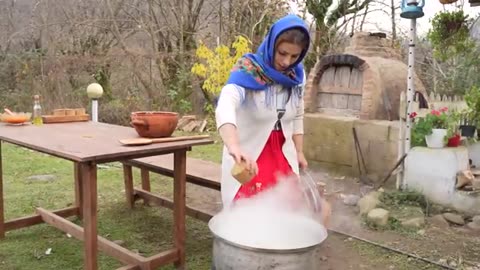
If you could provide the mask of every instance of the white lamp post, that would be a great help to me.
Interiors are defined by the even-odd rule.
[[[87,95],[92,101],[91,111],[92,121],[94,122],[98,122],[98,100],[103,94],[103,89],[101,85],[97,83],[93,83],[87,86]]]

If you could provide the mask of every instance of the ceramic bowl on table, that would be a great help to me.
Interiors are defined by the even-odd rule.
[[[178,113],[173,112],[153,111],[140,111],[136,112],[131,112],[131,125],[133,126],[140,137],[152,138],[156,138],[167,137],[171,136],[175,130],[177,126],[179,117]]]
[[[9,124],[18,125],[26,123],[26,122],[30,121],[31,117],[31,113],[26,113],[22,112],[16,113],[15,112],[12,114],[4,113],[0,114],[0,121]]]

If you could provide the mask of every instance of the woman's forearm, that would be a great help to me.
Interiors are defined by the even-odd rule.
[[[239,142],[237,130],[236,126],[232,124],[228,123],[223,125],[219,128],[219,133],[225,145],[230,151],[235,148],[239,148]]]
[[[297,153],[303,153],[303,138],[304,138],[303,134],[294,134],[292,137],[296,150]]]

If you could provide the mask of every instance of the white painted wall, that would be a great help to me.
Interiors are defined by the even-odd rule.
[[[456,179],[457,172],[468,169],[469,152],[466,147],[436,149],[432,149],[424,147],[416,147],[410,151],[405,161],[405,182],[408,189],[412,190],[416,190],[422,193],[432,202],[460,211],[472,214],[480,214],[480,196],[478,197],[464,193],[455,189]],[[477,152],[480,162],[480,143]]]

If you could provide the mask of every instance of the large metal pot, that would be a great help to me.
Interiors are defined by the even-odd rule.
[[[318,264],[318,259],[314,257],[316,248],[325,240],[320,238],[317,244],[295,249],[270,249],[256,248],[245,246],[226,240],[215,233],[215,227],[216,215],[209,222],[209,227],[214,237],[213,244],[213,253],[212,270],[316,270],[321,269]],[[324,229],[320,227],[318,229]]]

